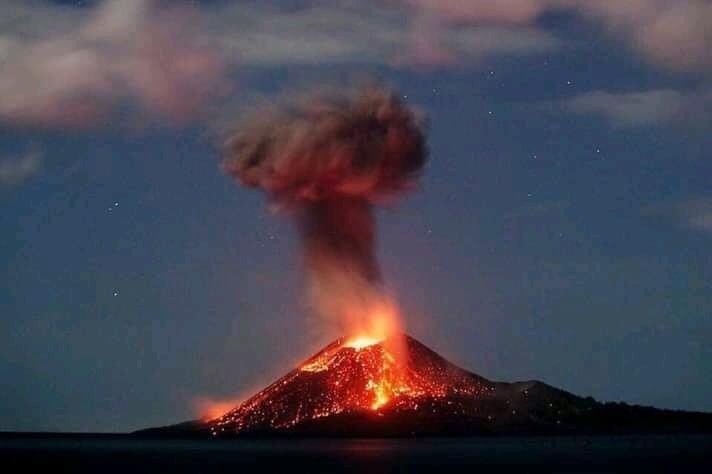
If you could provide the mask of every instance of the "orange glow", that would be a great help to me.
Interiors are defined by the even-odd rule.
[[[467,375],[459,375],[445,362],[435,358],[415,341],[403,334],[396,305],[389,298],[380,296],[371,300],[360,319],[350,319],[348,336],[335,341],[309,359],[299,364],[297,368],[229,412],[210,422],[213,435],[218,436],[231,430],[238,432],[260,429],[288,430],[305,421],[361,411],[375,412],[380,416],[387,416],[402,409],[416,410],[425,403],[451,395],[457,397],[474,397],[486,389]],[[217,405],[211,414],[223,408]]]
[[[378,347],[378,356],[374,358],[370,364],[373,371],[372,378],[368,380],[363,396],[372,410],[378,410],[386,405],[400,393],[410,391],[402,373],[407,364],[401,346],[401,326],[399,314],[395,304],[390,298],[382,297],[371,303],[368,318],[361,318],[359,326],[353,328],[352,337],[346,339],[342,347],[351,348],[358,352],[373,348]],[[317,359],[301,367],[302,370],[311,371],[327,370],[329,365],[325,361]]]
[[[388,382],[385,380],[381,380],[379,384],[374,384],[373,390],[375,398],[371,406],[372,410],[377,410],[383,406],[387,404],[391,397],[391,392],[389,389]]]
[[[379,296],[378,298],[374,298],[368,306],[365,318],[362,314],[359,318],[352,318],[351,323],[347,324],[347,330],[351,335],[344,344],[344,347],[348,347],[360,350],[387,340],[393,336],[402,332],[399,314],[395,303],[387,297]]]
[[[470,374],[451,365],[408,336],[400,333],[385,339],[362,335],[336,340],[289,373],[226,414],[211,421],[210,428],[214,436],[258,430],[289,430],[303,423],[327,417],[364,412],[376,413],[380,417],[388,417],[403,411],[427,409],[433,402],[446,397],[453,397],[452,411],[463,414],[477,415],[476,408],[470,412],[466,401],[485,396],[492,387]],[[402,348],[401,352],[394,351],[393,347]]]
[[[356,337],[348,340],[344,343],[344,347],[353,348],[357,350],[360,350],[367,347],[377,344],[383,340],[371,337],[363,336],[361,337]]]
[[[218,418],[233,409],[243,401],[239,399],[234,399],[216,400],[202,397],[194,400],[193,404],[195,411],[200,418],[204,420],[212,420]]]

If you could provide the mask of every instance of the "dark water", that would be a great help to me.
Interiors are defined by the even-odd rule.
[[[430,439],[405,440],[375,439],[325,440],[319,439],[287,440],[152,440],[105,436],[20,437],[0,436],[0,472],[84,472],[118,473],[165,472],[357,472],[372,474],[396,472],[584,472],[699,472],[712,473],[712,436],[650,436]]]

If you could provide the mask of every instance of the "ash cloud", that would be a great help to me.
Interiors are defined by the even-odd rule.
[[[224,169],[243,185],[261,189],[275,203],[295,216],[300,230],[312,301],[319,313],[351,328],[360,325],[360,321],[381,298],[381,275],[375,252],[376,235],[373,206],[401,195],[413,187],[426,161],[427,151],[423,119],[392,91],[377,87],[368,87],[344,92],[326,91],[300,96],[259,110],[236,127],[226,143]]]

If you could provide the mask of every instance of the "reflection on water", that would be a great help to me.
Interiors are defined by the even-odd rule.
[[[151,440],[117,436],[71,436],[53,437],[0,435],[0,458],[3,466],[25,471],[35,468],[79,472],[213,472],[231,469],[287,469],[294,472],[341,472],[358,471],[364,474],[374,474],[390,472],[417,472],[468,471],[476,465],[488,472],[493,470],[579,472],[644,469],[651,473],[683,468],[712,472],[711,435],[691,436],[551,437],[436,439],[330,439],[260,440]]]

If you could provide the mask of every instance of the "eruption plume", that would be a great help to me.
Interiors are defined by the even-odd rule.
[[[311,299],[318,313],[329,318],[335,317],[345,330],[384,337],[393,329],[395,313],[381,286],[381,274],[375,252],[375,226],[373,206],[398,196],[411,189],[425,162],[427,154],[423,120],[393,92],[382,88],[370,87],[339,92],[322,92],[294,98],[258,111],[239,126],[227,140],[224,170],[244,185],[262,189],[279,208],[287,210],[295,216],[301,233]]]

